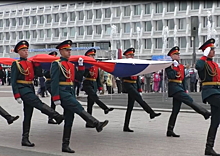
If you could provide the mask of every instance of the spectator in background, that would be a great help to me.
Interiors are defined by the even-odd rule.
[[[151,92],[151,75],[153,74],[149,73],[147,74],[145,74],[145,93],[148,92],[148,93]]]
[[[190,91],[193,92],[195,91],[196,75],[195,70],[196,69],[192,68],[190,74]]]
[[[123,93],[122,92],[122,82],[120,78],[119,77],[115,77],[116,84],[118,93],[119,94]]]
[[[8,68],[7,81],[9,86],[10,84],[11,86],[11,68]]]
[[[187,94],[190,89],[190,65],[186,65],[185,70],[185,83],[186,81],[185,85],[186,93],[187,91]]]
[[[155,72],[153,75],[153,84],[154,88],[153,86],[154,90],[153,88],[154,92],[158,92],[159,90],[160,76],[158,72]]]
[[[45,97],[46,88],[45,85],[45,79],[42,75],[42,77],[39,77],[39,79],[40,91],[41,97]]]

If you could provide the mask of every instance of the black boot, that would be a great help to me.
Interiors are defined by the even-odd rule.
[[[114,108],[107,108],[109,109],[105,109],[104,112],[106,114],[110,113],[109,112],[114,110]]]
[[[86,123],[85,127],[88,128],[95,128],[95,126],[88,123]]]
[[[94,126],[95,127],[96,127],[97,132],[101,132],[106,125],[108,124],[108,120],[103,121],[105,122],[100,122],[92,116],[87,112],[84,110],[78,115],[81,117],[89,124]]]
[[[212,129],[210,128],[208,133],[206,147],[205,151],[205,155],[214,156],[220,156],[220,154],[216,153],[213,148],[214,146],[215,139],[216,135],[217,129]]]
[[[22,140],[21,144],[22,146],[33,147],[35,146],[35,144],[30,142],[29,139],[30,125],[28,124],[24,124],[23,122],[23,129]]]
[[[161,115],[161,113],[155,113],[153,109],[152,111],[152,108],[144,101],[141,103],[140,104],[145,111],[149,114],[150,114],[150,119],[154,119],[156,117]]]
[[[7,120],[8,124],[12,124],[13,122],[19,118],[19,116],[14,116],[16,117],[12,116],[0,106],[0,115],[2,116]]]
[[[180,135],[178,135],[173,132],[174,126],[168,125],[168,129],[166,135],[168,137],[180,137]]]
[[[198,104],[194,102],[192,102],[192,105],[190,105],[196,112],[202,115],[204,115],[202,116],[206,119],[205,120],[209,119],[209,118],[211,115],[211,113],[207,110]]]
[[[63,134],[63,139],[62,148],[62,152],[73,153],[75,153],[75,151],[70,148],[69,145],[71,133],[71,127],[64,127]]]
[[[131,112],[130,111],[126,111],[125,120],[123,130],[125,132],[135,132],[129,128],[129,124],[131,115]]]
[[[43,103],[41,112],[56,120],[57,125],[58,124],[61,124],[64,119],[63,115],[61,115],[50,107],[48,105],[44,104]]]
[[[48,122],[48,124],[58,124],[52,119],[54,118],[49,117]]]

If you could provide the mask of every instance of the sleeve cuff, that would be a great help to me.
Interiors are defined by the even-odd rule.
[[[35,62],[33,63],[35,67],[41,66],[40,65],[40,63],[39,62]]]
[[[60,100],[60,95],[55,95],[57,96],[53,96],[52,99],[54,101]]]
[[[85,70],[85,66],[78,66],[78,70]]]
[[[15,99],[20,98],[20,94],[19,93],[15,93],[17,94],[14,94],[14,97]]]
[[[138,92],[142,92],[142,89],[138,89]]]
[[[104,88],[100,87],[98,89],[99,91],[103,89]]]
[[[204,61],[207,60],[207,57],[205,56],[203,56],[199,59]]]

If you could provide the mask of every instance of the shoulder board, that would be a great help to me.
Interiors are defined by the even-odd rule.
[[[54,61],[56,62],[60,62],[60,59],[56,60]]]

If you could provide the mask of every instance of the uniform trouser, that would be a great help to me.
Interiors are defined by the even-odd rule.
[[[220,95],[212,95],[205,100],[210,104],[211,108],[211,121],[210,126],[208,131],[207,140],[206,146],[213,147],[214,147],[214,144],[216,136],[217,130],[219,126],[220,122],[220,102],[219,104],[220,99]]]
[[[56,106],[53,101],[51,96],[51,108],[55,110]],[[47,85],[46,90],[48,90],[48,91],[52,96],[51,91],[51,87],[48,87]]]
[[[76,91],[76,95],[79,96],[80,89],[81,85],[81,82],[74,82],[74,88]]]
[[[88,95],[87,100],[87,112],[91,114],[92,114],[92,108],[95,102],[100,108],[102,108],[104,110],[108,109],[108,107],[101,101],[100,101],[98,96],[92,86],[84,86],[84,90],[87,94]]]
[[[207,110],[203,108],[203,107],[199,105],[192,101],[194,100],[186,93],[182,91],[179,92],[175,93],[173,96],[173,103],[172,112],[170,118],[169,117],[168,127],[170,126],[174,127],[175,125],[175,121],[176,123],[177,116],[180,110],[182,102],[184,103],[193,109],[198,113],[203,115]]]
[[[126,112],[125,119],[124,127],[129,127],[129,125],[132,109],[133,111],[134,102],[137,101],[140,105],[147,113],[151,114],[155,113],[154,112],[150,106],[143,100],[141,95],[140,94],[137,90],[136,88],[132,87],[128,88],[130,89],[126,89],[128,93],[128,103]]]

